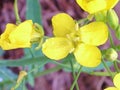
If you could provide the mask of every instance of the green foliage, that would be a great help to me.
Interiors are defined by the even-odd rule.
[[[41,20],[42,16],[41,18],[41,7],[39,1],[40,0],[25,0],[27,1],[26,4],[27,2],[26,7],[26,19],[30,19],[33,20],[34,23],[38,23],[41,24],[42,23]]]

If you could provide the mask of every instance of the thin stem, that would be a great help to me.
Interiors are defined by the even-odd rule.
[[[50,63],[52,62],[53,63],[65,68],[69,68],[68,69],[71,67],[67,66],[69,65],[63,64],[54,60],[51,60]]]
[[[81,65],[78,71],[78,73],[70,89],[71,90],[73,90],[76,83],[80,75],[82,68],[82,67]]]
[[[112,48],[116,48],[115,47],[111,33],[112,32],[109,32],[110,44]],[[119,71],[119,69],[116,61],[114,61],[113,63],[114,65],[114,67],[118,73]]]
[[[114,66],[117,72],[119,73],[120,70],[119,69],[117,63],[117,61],[112,62],[114,63]]]
[[[111,47],[114,48],[114,44],[112,36],[110,30],[109,32],[110,44]]]
[[[116,62],[120,63],[119,59],[118,61],[117,59]]]
[[[21,22],[20,17],[18,11],[18,9],[17,0],[15,0],[14,3],[14,11],[16,19],[16,24],[20,24]]]
[[[25,79],[23,79],[22,84],[22,90],[25,90]]]
[[[102,58],[102,62],[104,66],[112,78],[114,77],[111,71],[107,65],[106,64],[104,60]]]
[[[70,62],[72,70],[72,74],[75,80],[76,76],[75,71],[74,72],[73,62],[71,58]],[[75,85],[76,89],[77,90],[79,90],[78,81]]]
[[[32,58],[35,58],[34,53],[33,54],[31,47],[29,50],[31,54]]]
[[[57,71],[63,68],[60,66],[56,66],[56,67],[45,70],[41,72],[37,72],[39,73],[35,74],[35,77],[37,77],[49,74],[50,73]]]
[[[44,65],[44,63],[45,65],[47,61],[43,63],[41,63],[43,64],[39,66],[34,68],[27,73],[29,74],[33,72],[37,69],[38,69]]]
[[[111,75],[107,72],[92,72],[87,74],[98,76],[109,76]],[[118,72],[112,72],[112,75],[114,75]],[[85,73],[86,73],[86,72],[85,71]]]

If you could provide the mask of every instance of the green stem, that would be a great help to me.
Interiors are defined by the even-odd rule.
[[[21,22],[20,17],[18,11],[18,9],[17,0],[15,0],[14,3],[14,11],[16,19],[16,24],[20,24]]]
[[[81,65],[78,71],[78,73],[70,89],[71,90],[73,90],[76,83],[80,75],[82,68],[82,67]]]
[[[34,53],[33,54],[31,47],[29,50],[31,54],[32,58],[35,58]]]
[[[22,84],[22,90],[25,90],[25,79],[23,79]]]
[[[87,74],[98,76],[109,76],[111,75],[107,72],[92,72]],[[112,72],[113,77],[117,72]]]
[[[68,65],[64,64],[61,63],[54,60],[51,60],[50,63],[53,63],[65,68],[70,68]],[[64,61],[64,63],[65,63],[65,62]]]
[[[120,60],[116,60],[116,62],[120,63]]]
[[[106,64],[104,60],[102,58],[102,62],[104,66],[112,78],[114,77],[111,71],[107,65]]]
[[[114,48],[114,44],[112,36],[110,30],[109,32],[110,44],[111,47]]]
[[[117,61],[112,62],[114,63],[114,66],[117,72],[119,73],[120,70],[119,69],[117,63]]]
[[[109,32],[110,44],[112,48],[116,48],[115,47],[111,33],[112,32]],[[113,63],[114,65],[114,67],[118,73],[119,71],[119,69],[116,61],[114,61]]]
[[[72,74],[75,80],[76,76],[74,70],[73,62],[71,58],[70,62],[72,70]],[[76,88],[76,90],[79,90],[78,81],[75,86]]]
[[[57,71],[63,68],[60,66],[56,66],[56,67],[45,70],[41,72],[36,73],[35,76],[36,77],[37,77],[49,74],[50,73]]]
[[[41,67],[45,64],[46,64],[47,60],[46,62],[44,62],[40,65],[39,66],[34,68],[27,73],[29,74],[33,72]]]

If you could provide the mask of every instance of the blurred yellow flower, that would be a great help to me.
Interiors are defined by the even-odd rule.
[[[113,82],[115,86],[116,87],[109,87],[103,90],[120,90],[120,73],[119,73],[117,74],[116,74],[113,80]]]
[[[12,49],[21,48],[30,47],[31,46],[31,42],[30,41],[32,37],[33,39],[33,35],[35,32],[33,29],[33,24],[32,20],[27,20],[18,25],[13,25],[15,24],[8,23],[6,26],[5,32],[2,34],[1,33],[0,40],[0,45],[3,50],[8,50]]]
[[[10,89],[12,90],[16,90],[18,88],[25,77],[26,75],[27,77],[27,72],[25,71],[20,71],[20,72],[17,79],[16,84],[15,86]]]
[[[119,0],[76,0],[76,1],[81,8],[86,11],[90,13],[91,14],[104,10],[108,10],[112,8],[117,4]]]
[[[74,55],[78,63],[84,66],[89,67],[94,67],[98,66],[101,62],[101,54],[100,50],[95,46],[98,46],[104,44],[108,38],[108,28],[106,24],[102,22],[93,22],[80,28],[76,28],[76,24],[74,20],[69,15],[64,13],[61,13],[56,15],[52,17],[53,32],[55,37],[54,37],[47,39],[45,43],[43,44],[42,49],[43,53],[48,57],[55,60],[59,60],[65,58],[68,54],[73,52]]]

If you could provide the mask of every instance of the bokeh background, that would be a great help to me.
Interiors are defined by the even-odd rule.
[[[51,18],[54,15],[61,12],[65,12],[72,16],[73,18],[78,20],[79,19],[87,16],[87,13],[82,10],[76,3],[75,0],[39,0],[40,5],[41,3],[42,18],[42,22],[46,35],[52,36]],[[40,77],[35,78],[35,86],[33,87],[28,84],[26,84],[28,88],[28,90],[69,90],[73,80],[72,74],[70,72],[66,72],[62,70],[59,70],[59,71],[51,73],[47,75]],[[108,77],[103,77],[93,76],[83,73],[79,76],[78,82],[80,89],[81,90],[103,90],[105,87],[113,85],[113,84],[110,78]],[[14,14],[13,5],[14,0],[0,0],[0,33],[4,32],[5,26],[8,22],[15,23],[15,18]],[[14,59],[21,58],[24,54],[23,50],[21,49],[15,49],[17,50],[13,50],[5,51],[3,55],[1,56],[0,57],[2,59]],[[26,12],[26,0],[18,0],[19,13],[22,20],[23,21],[25,20]],[[15,68],[8,67],[17,75],[21,68],[19,67],[13,67]],[[120,17],[120,4],[118,4],[115,8],[116,11],[119,17]],[[45,64],[45,69],[51,68],[55,66],[54,64],[47,64],[46,66]],[[119,41],[115,41],[116,44],[120,42]]]

